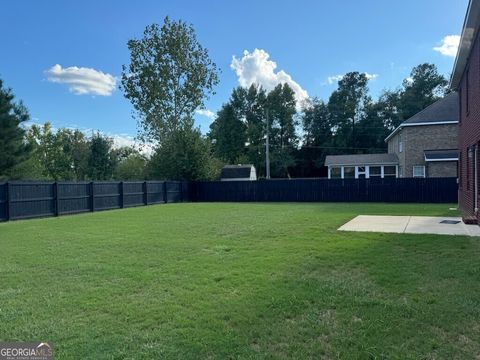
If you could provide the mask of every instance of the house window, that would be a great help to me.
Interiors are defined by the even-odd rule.
[[[384,177],[396,177],[396,166],[384,166]]]
[[[355,167],[344,167],[344,178],[355,178]]]
[[[380,177],[381,175],[381,167],[379,166],[370,166],[369,169],[369,177]]]
[[[337,178],[337,179],[341,178],[341,168],[339,167],[332,167],[330,170],[330,178],[334,179]]]
[[[413,177],[425,177],[425,166],[413,166]]]

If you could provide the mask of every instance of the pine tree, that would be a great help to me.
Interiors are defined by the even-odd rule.
[[[14,96],[11,90],[3,87],[3,82],[0,78],[0,177],[7,177],[12,176],[11,171],[15,165],[17,165],[26,159],[29,152],[29,148],[24,141],[25,130],[21,126],[22,123],[29,120],[29,115],[27,110],[21,102],[17,103],[14,102]]]

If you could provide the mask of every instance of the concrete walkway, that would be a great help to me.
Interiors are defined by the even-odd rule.
[[[359,215],[338,229],[340,231],[374,232],[395,233],[429,234],[450,235],[480,236],[480,226],[474,225],[466,225],[457,217],[437,217],[415,216],[381,216]]]

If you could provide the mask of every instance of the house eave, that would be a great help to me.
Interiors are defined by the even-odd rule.
[[[400,164],[397,162],[383,162],[381,163],[366,163],[360,164],[356,163],[354,164],[350,163],[338,164],[330,164],[326,166],[330,167],[335,167],[346,166],[350,167],[359,166],[394,166]]]
[[[464,22],[459,46],[455,60],[449,86],[450,90],[457,90],[467,64],[474,41],[477,35],[475,31],[479,28],[480,22],[480,2],[476,0],[470,0]]]
[[[458,158],[452,158],[436,159],[429,159],[425,158],[425,161],[428,162],[443,162],[458,161]]]
[[[391,138],[399,131],[404,127],[415,126],[439,125],[458,124],[458,121],[440,121],[436,122],[427,122],[409,123],[403,124],[405,123],[400,124],[397,128],[393,130],[391,134],[386,137],[384,141],[387,142]]]

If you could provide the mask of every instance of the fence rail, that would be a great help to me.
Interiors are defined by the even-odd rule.
[[[0,221],[53,216],[123,208],[146,205],[176,202],[188,200],[189,184],[184,182],[164,181],[126,182],[14,182],[0,183]]]
[[[191,184],[190,200],[200,202],[357,202],[401,202],[424,203],[457,203],[458,194],[456,178],[371,178],[369,179],[307,179],[252,181],[196,182]]]
[[[125,208],[136,206],[187,201],[206,202],[395,202],[430,203],[457,203],[457,178],[391,178],[377,179],[370,179],[307,179],[258,181],[206,182],[153,181],[139,182],[16,182],[0,183],[0,221],[53,216]]]

